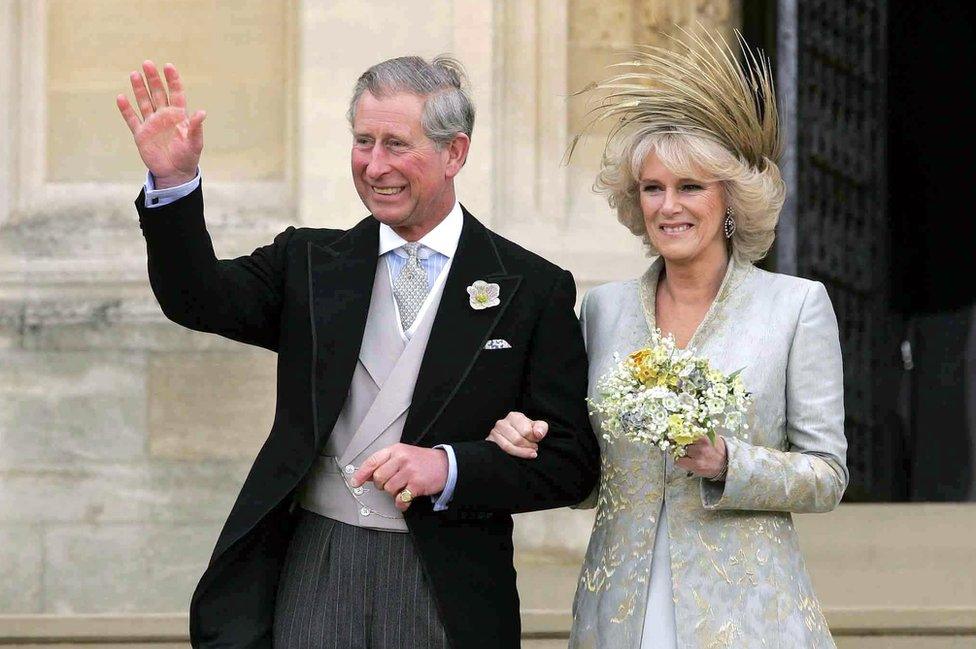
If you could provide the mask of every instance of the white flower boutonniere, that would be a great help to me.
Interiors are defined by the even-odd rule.
[[[500,305],[500,288],[498,284],[488,283],[482,280],[477,280],[470,286],[466,288],[469,295],[469,302],[472,309],[481,310]]]

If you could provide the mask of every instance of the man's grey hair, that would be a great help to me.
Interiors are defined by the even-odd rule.
[[[401,92],[411,93],[425,98],[421,121],[426,136],[432,140],[438,148],[442,148],[452,141],[458,133],[464,133],[470,138],[473,130],[475,114],[474,106],[466,89],[467,81],[462,65],[454,58],[441,54],[429,62],[418,56],[400,57],[384,61],[371,67],[359,77],[355,86],[347,114],[350,125],[354,124],[356,106],[363,93],[367,91],[378,98]]]

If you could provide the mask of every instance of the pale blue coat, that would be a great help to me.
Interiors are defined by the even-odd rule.
[[[595,523],[578,584],[570,646],[577,649],[636,649],[641,643],[657,520],[666,499],[677,646],[684,649],[823,648],[835,647],[805,568],[790,513],[828,512],[838,505],[848,483],[844,421],[842,364],[836,317],[822,283],[766,272],[744,261],[732,261],[715,300],[689,344],[721,371],[730,372],[743,368],[742,378],[755,399],[748,417],[749,427],[740,437],[727,436],[728,474],[724,484],[690,477],[655,448],[606,435],[596,414],[591,419],[601,443],[602,465]],[[641,279],[603,285],[590,291],[584,299],[582,318],[590,363],[590,398],[597,398],[595,383],[614,364],[614,352],[624,356],[648,344],[649,331],[655,326],[654,297],[663,262],[659,257]]]

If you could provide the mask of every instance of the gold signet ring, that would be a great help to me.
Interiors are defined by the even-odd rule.
[[[410,490],[405,488],[398,495],[398,497],[402,503],[409,503],[413,500],[413,495]]]

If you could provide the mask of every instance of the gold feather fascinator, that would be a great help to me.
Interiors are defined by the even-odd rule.
[[[706,32],[700,36],[681,29],[684,38],[671,37],[673,49],[656,46],[637,46],[631,60],[609,66],[626,70],[601,82],[593,82],[575,95],[604,91],[608,93],[598,105],[587,112],[585,125],[571,142],[566,158],[571,156],[580,138],[599,122],[608,121],[612,123],[607,141],[608,146],[622,131],[636,128],[646,132],[695,134],[714,140],[736,154],[755,169],[765,170],[767,158],[774,162],[778,159],[781,147],[775,94],[769,60],[761,51],[751,49],[739,32],[735,32],[742,56],[741,60],[723,37]]]

